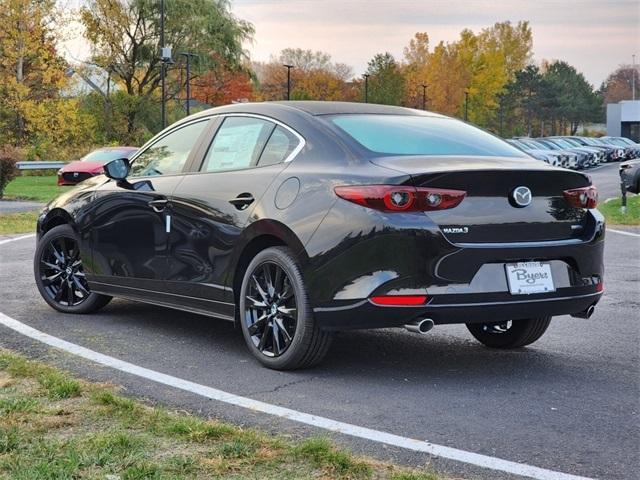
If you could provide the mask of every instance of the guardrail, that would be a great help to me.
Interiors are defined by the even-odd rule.
[[[18,170],[37,170],[58,169],[64,166],[66,162],[58,161],[22,161],[16,163]]]

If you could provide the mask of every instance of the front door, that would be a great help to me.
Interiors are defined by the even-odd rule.
[[[88,271],[88,278],[93,290],[132,296],[144,296],[153,291],[162,291],[167,273],[167,242],[170,225],[170,196],[183,178],[182,172],[208,123],[206,119],[175,128],[145,147],[132,161],[131,175],[124,181],[109,181],[97,190],[95,200],[95,217],[91,221],[92,262]]]

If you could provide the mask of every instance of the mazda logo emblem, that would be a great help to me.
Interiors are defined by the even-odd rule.
[[[526,207],[531,203],[532,199],[532,195],[531,191],[528,187],[524,186],[519,186],[514,189],[511,195],[514,204],[518,207]]]

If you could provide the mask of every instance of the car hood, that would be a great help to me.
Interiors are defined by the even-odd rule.
[[[69,172],[92,173],[98,173],[103,171],[103,165],[108,162],[92,161],[74,161],[65,165],[61,170],[63,172]]]

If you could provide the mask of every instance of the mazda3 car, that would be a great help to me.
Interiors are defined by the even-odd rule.
[[[130,159],[117,159],[105,165],[105,174],[88,180],[49,203],[38,218],[34,266],[36,284],[45,301],[60,312],[86,314],[105,306],[113,296],[173,308],[177,322],[183,310],[233,322],[240,328],[250,352],[263,364],[276,370],[314,366],[326,355],[334,332],[341,330],[398,327],[422,334],[437,325],[463,323],[477,340],[492,348],[520,348],[541,338],[553,316],[590,317],[603,292],[604,219],[596,208],[597,194],[587,175],[545,164],[530,157],[499,138],[453,118],[417,110],[367,104],[328,102],[270,102],[219,107],[188,117],[155,136]]]
[[[75,185],[93,176],[102,175],[104,164],[116,159],[123,158],[129,158],[137,151],[136,147],[107,147],[94,150],[79,160],[71,162],[62,167],[57,173],[57,183],[59,186],[66,185]]]

